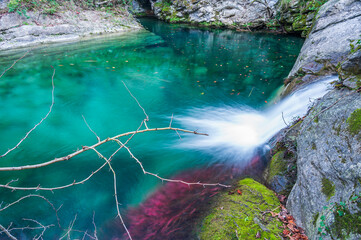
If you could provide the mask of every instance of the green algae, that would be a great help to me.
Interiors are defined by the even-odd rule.
[[[200,239],[208,240],[211,239],[217,240],[224,239],[255,239],[257,234],[260,234],[261,239],[281,239],[280,235],[282,223],[277,218],[273,218],[270,214],[261,214],[264,212],[274,210],[280,205],[279,201],[273,192],[261,184],[252,179],[247,178],[240,181],[233,194],[224,193],[219,196],[208,216],[203,220],[201,230],[199,235]],[[238,194],[238,190],[242,192],[242,194]]]

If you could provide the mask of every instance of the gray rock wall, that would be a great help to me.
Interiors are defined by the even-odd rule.
[[[0,50],[36,45],[41,43],[58,42],[77,40],[83,37],[93,34],[111,33],[122,32],[137,29],[142,29],[139,23],[130,15],[125,13],[122,17],[103,11],[92,11],[75,8],[74,10],[66,9],[61,10],[53,15],[44,14],[37,12],[27,12],[26,16],[15,13],[7,13],[0,16]]]
[[[161,19],[165,20],[169,20],[173,19],[193,23],[216,23],[228,26],[233,26],[242,25],[248,27],[257,27],[263,25],[270,20],[274,13],[277,0],[225,0],[221,1],[211,0],[178,0],[170,1],[172,4],[167,4],[166,0],[158,0],[153,3],[154,14]]]
[[[292,92],[300,85],[320,79],[321,75],[340,74],[339,81],[334,89],[317,102],[301,124],[299,133],[296,139],[297,143],[297,180],[288,198],[287,207],[299,225],[305,228],[310,239],[361,239],[361,96],[359,87],[361,87],[361,48],[352,54],[350,45],[351,41],[361,39],[361,1],[355,0],[331,0],[321,7],[312,29],[290,74],[292,81],[286,89],[286,93]]]
[[[350,51],[350,41],[352,40],[359,39],[361,34],[361,1],[357,0],[330,0],[321,7],[317,16],[314,26],[311,31],[303,46],[296,62],[289,75],[290,78],[295,75],[301,68],[303,72],[310,73],[316,73],[321,71],[327,61],[335,65],[344,59]]]
[[[329,203],[340,202],[347,202],[353,194],[361,194],[361,158],[361,133],[354,135],[349,133],[349,124],[347,120],[354,111],[361,108],[361,94],[355,91],[341,90],[335,89],[326,95],[317,103],[301,125],[301,132],[297,139],[297,148],[298,155],[297,164],[298,168],[297,177],[297,181],[289,196],[287,207],[300,225],[305,228],[310,239],[317,239],[322,236],[317,234],[318,229],[320,226],[320,217],[328,215],[324,212],[324,207],[328,207]],[[333,224],[333,219],[329,218],[324,221],[330,229],[334,229]],[[334,214],[334,210],[330,210],[330,218]],[[357,235],[354,239],[360,239],[361,235]],[[324,236],[323,239],[331,239]],[[337,235],[333,233],[334,238]]]

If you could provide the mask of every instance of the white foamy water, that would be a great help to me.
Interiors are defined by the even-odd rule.
[[[194,136],[184,139],[180,145],[181,147],[199,149],[208,153],[217,154],[217,158],[229,159],[231,158],[236,160],[245,156],[249,156],[258,148],[265,145],[273,136],[283,128],[287,126],[284,122],[290,123],[297,117],[301,117],[305,115],[312,101],[321,97],[329,91],[330,87],[330,82],[337,80],[338,76],[329,76],[317,82],[297,91],[276,104],[269,106],[262,110],[256,110],[249,107],[242,106],[238,107],[210,107],[191,109],[186,116],[179,118],[180,124],[188,129],[197,129],[198,132],[208,133],[209,137],[198,136]]]

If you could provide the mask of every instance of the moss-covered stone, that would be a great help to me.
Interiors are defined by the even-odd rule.
[[[351,134],[354,135],[358,135],[360,133],[361,129],[361,108],[359,108],[354,111],[347,120],[348,125],[348,129]]]
[[[333,182],[332,182],[328,179],[324,177],[323,179],[322,177],[322,193],[326,195],[328,201],[332,196],[334,196],[335,192],[335,186]]]
[[[347,239],[351,233],[356,234],[361,234],[361,211],[356,212],[352,213],[344,203],[340,202],[341,203],[335,203],[335,211],[333,212],[334,218],[334,222],[331,227],[330,230],[333,236],[337,237],[337,239]],[[360,201],[357,203],[360,204]]]
[[[225,193],[221,194],[216,201],[212,209],[203,221],[198,238],[205,240],[217,239],[221,240],[230,239],[239,239],[250,240],[256,238],[257,233],[261,235],[260,239],[281,239],[280,235],[282,230],[279,228],[283,225],[277,218],[273,218],[270,214],[263,215],[261,211],[266,211],[275,209],[280,205],[279,201],[273,192],[261,184],[252,179],[247,178],[240,181],[233,191],[233,194]]]
[[[283,175],[283,172],[287,170],[287,164],[285,160],[284,159],[284,155],[285,151],[279,151],[273,156],[270,164],[268,178],[267,180],[270,181],[274,176],[279,175]]]

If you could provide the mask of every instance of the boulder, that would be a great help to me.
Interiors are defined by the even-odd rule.
[[[298,164],[297,181],[289,196],[287,207],[300,226],[305,228],[310,239],[317,239],[322,236],[323,239],[337,239],[342,235],[352,237],[348,239],[360,239],[361,219],[359,214],[358,222],[348,223],[355,228],[343,229],[335,219],[335,215],[340,217],[342,221],[348,220],[342,217],[336,208],[331,208],[332,204],[339,203],[349,203],[352,198],[361,194],[361,96],[358,92],[345,89],[341,90],[335,89],[324,96],[312,109],[301,125],[300,133],[297,139]],[[361,212],[361,205],[348,204],[344,214],[348,211],[350,216]],[[351,218],[355,222],[357,217]],[[321,235],[323,233],[327,236]]]
[[[261,184],[250,178],[247,178],[240,181],[231,191],[220,194],[212,206],[210,211],[201,224],[198,237],[205,240],[216,239],[237,239],[252,240],[257,238],[264,239],[282,239],[282,229],[281,231],[282,222],[277,218],[272,217],[270,213],[264,214],[268,211],[280,212],[279,208],[280,202],[274,193]]]
[[[307,73],[314,74],[318,73],[323,74],[322,72],[328,63],[332,64],[335,66],[341,61],[345,60],[351,49],[350,43],[355,40],[360,39],[361,31],[361,1],[357,0],[330,0],[321,7],[318,13],[313,27],[303,46],[295,64],[288,77],[294,77],[301,73]]]

